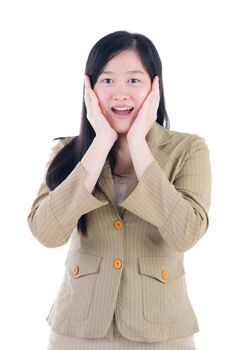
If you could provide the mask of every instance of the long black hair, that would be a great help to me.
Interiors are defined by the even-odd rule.
[[[89,76],[91,83],[91,87],[93,88],[99,76],[107,64],[114,56],[123,51],[129,49],[134,49],[137,53],[142,63],[149,75],[152,82],[155,75],[159,77],[160,100],[158,109],[156,122],[165,128],[169,128],[169,119],[165,108],[165,104],[162,77],[162,64],[157,50],[151,40],[142,34],[134,33],[130,33],[126,31],[116,31],[105,36],[96,43],[91,50],[88,57],[85,70],[85,74]],[[80,130],[78,136],[73,137],[71,141],[64,146],[54,158],[47,171],[46,178],[46,182],[50,190],[54,190],[71,172],[83,157],[90,146],[95,136],[95,132],[92,126],[88,120],[86,107],[83,96],[82,112]],[[87,214],[80,216],[77,226],[78,230],[83,236],[87,235]],[[116,159],[114,149],[114,144],[107,157],[113,171],[116,164]],[[96,183],[94,190],[99,190]]]

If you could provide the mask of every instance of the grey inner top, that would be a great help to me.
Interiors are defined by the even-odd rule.
[[[134,172],[131,173],[127,175],[121,175],[113,174],[114,188],[116,195],[117,199],[117,203],[118,203],[122,202],[125,196],[128,184],[130,180],[134,174]]]

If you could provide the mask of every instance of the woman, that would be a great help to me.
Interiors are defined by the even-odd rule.
[[[103,349],[194,349],[194,333],[198,331],[197,320],[187,295],[183,258],[184,252],[191,248],[206,232],[208,225],[208,212],[210,204],[211,174],[208,148],[203,138],[193,134],[170,131],[168,117],[165,109],[162,76],[161,60],[153,43],[143,35],[119,31],[105,36],[94,45],[87,59],[81,128],[78,136],[61,138],[53,148],[47,166],[45,180],[41,185],[28,217],[28,224],[34,236],[46,247],[59,247],[70,240],[70,247],[65,263],[65,274],[56,298],[47,317],[51,330],[48,350]]]

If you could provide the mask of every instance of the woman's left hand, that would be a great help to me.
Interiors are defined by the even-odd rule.
[[[156,75],[153,80],[151,89],[145,100],[142,105],[136,118],[130,128],[127,134],[127,140],[129,141],[137,138],[137,140],[144,139],[153,125],[157,118],[157,112],[159,104],[160,97],[159,90],[159,79]]]

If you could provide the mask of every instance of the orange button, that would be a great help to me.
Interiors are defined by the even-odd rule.
[[[121,220],[118,219],[114,221],[114,225],[115,229],[120,230],[122,228],[122,224]]]
[[[76,265],[72,265],[71,270],[73,275],[76,276],[77,275],[79,271],[79,267]]]
[[[122,264],[121,260],[120,259],[116,259],[115,261],[114,259],[114,264],[113,262],[114,268],[119,269],[121,268]]]
[[[161,272],[161,274],[163,279],[166,280],[168,279],[169,275],[168,271],[164,270]]]

